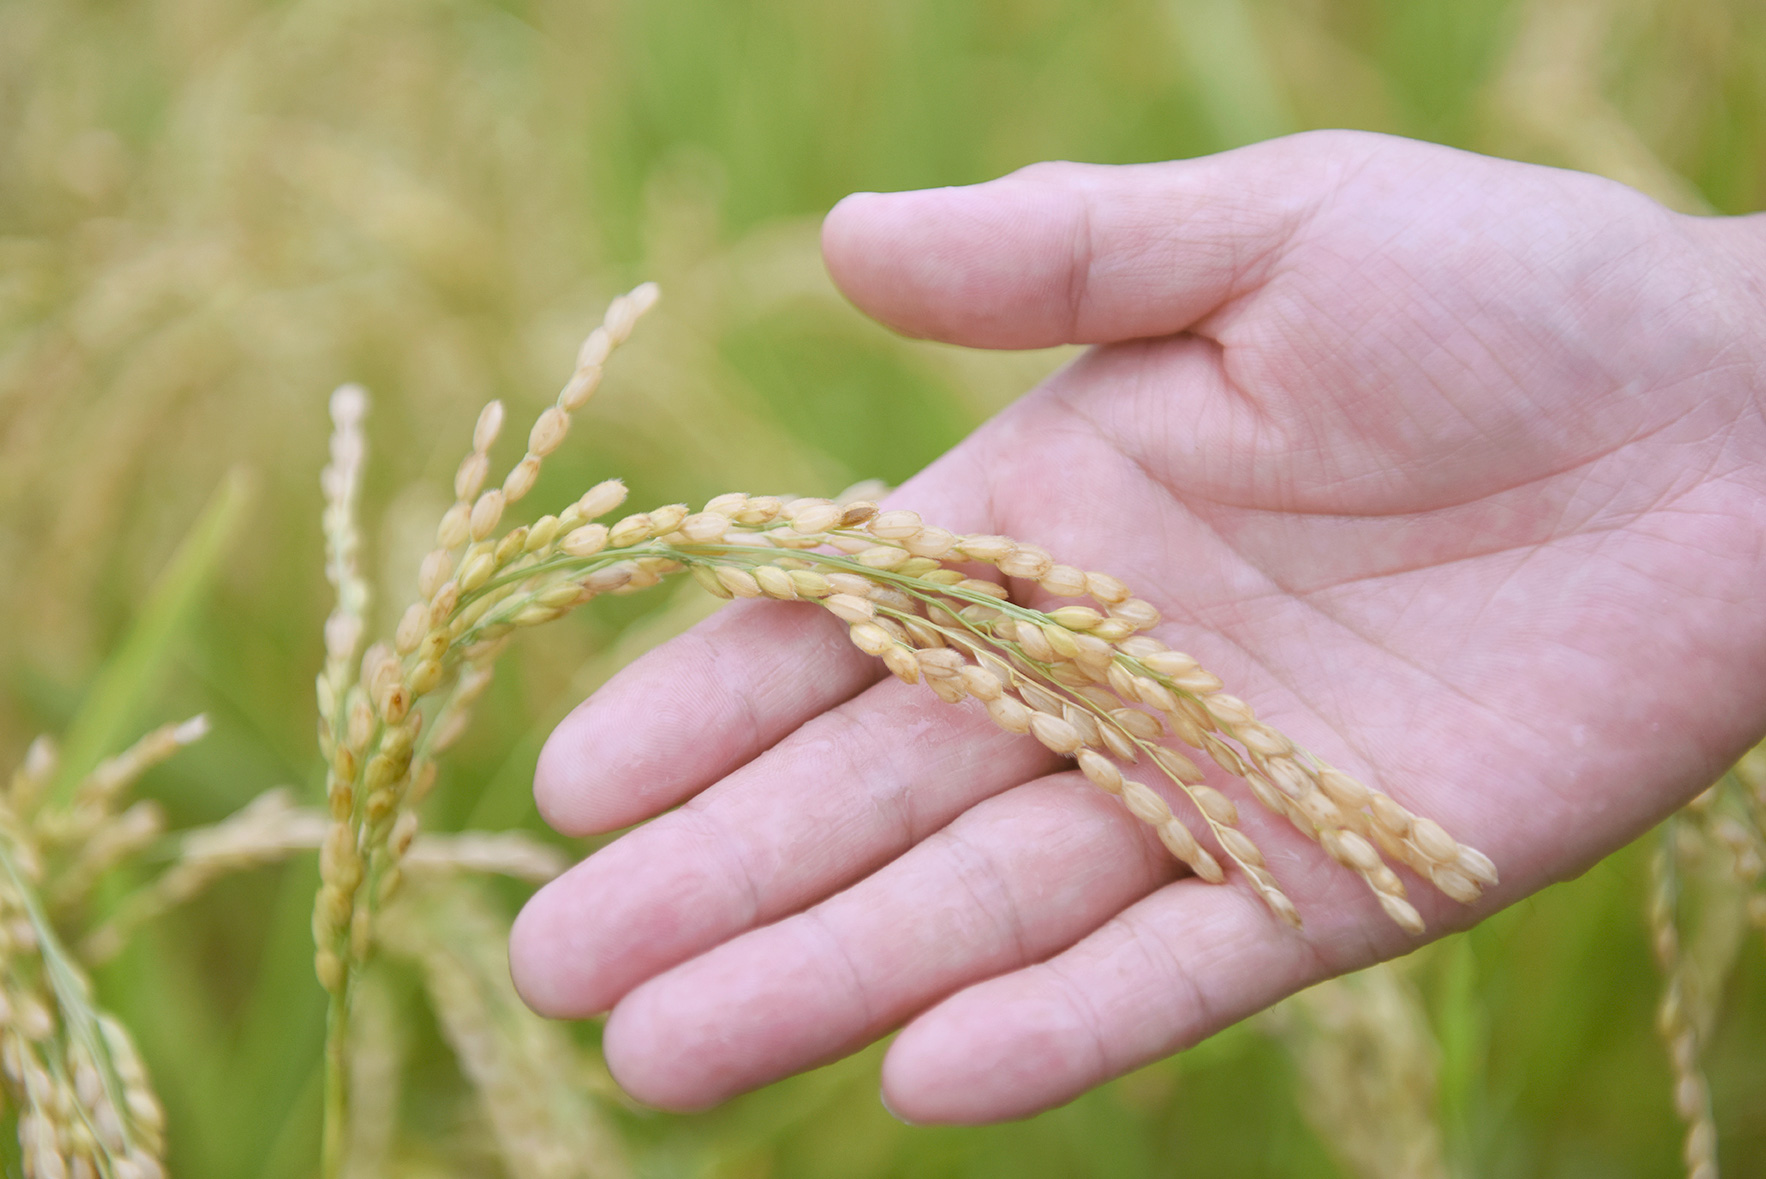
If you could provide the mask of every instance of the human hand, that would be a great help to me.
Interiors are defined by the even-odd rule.
[[[1678,217],[1613,182],[1376,136],[1319,132],[1193,161],[1130,167],[1043,165],[976,187],[848,198],[827,219],[824,244],[834,278],[860,307],[905,332],[985,348],[1098,345],[901,488],[891,501],[955,531],[1001,532],[1122,578],[1165,612],[1159,638],[1200,658],[1273,724],[1493,857],[1503,882],[1466,910],[1419,886],[1411,894],[1438,935],[1584,869],[1699,791],[1766,726],[1766,612],[1753,601],[1766,569],[1766,349],[1765,246],[1755,223]],[[1357,880],[1275,817],[1243,806],[1244,823],[1306,919],[1300,933],[1275,920],[1241,880],[1217,887],[1186,876],[1142,826],[1037,744],[889,678],[814,607],[742,602],[630,666],[561,725],[542,755],[535,791],[547,820],[571,835],[610,831],[682,806],[605,847],[539,893],[517,921],[510,953],[518,988],[540,1012],[575,1017],[611,1008],[604,1048],[615,1077],[640,1100],[693,1109],[849,1052],[905,1024],[882,1069],[889,1106],[913,1121],[983,1122],[1030,1114],[1187,1045],[1316,981],[1414,948]]]

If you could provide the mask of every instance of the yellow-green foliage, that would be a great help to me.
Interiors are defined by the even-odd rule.
[[[904,0],[852,5],[815,0],[0,0],[0,603],[0,754],[17,763],[36,732],[66,732],[69,756],[94,760],[165,719],[208,711],[216,732],[140,783],[174,830],[217,822],[279,783],[316,807],[311,689],[328,601],[318,520],[328,391],[356,379],[376,391],[363,558],[387,597],[372,604],[371,633],[390,634],[441,510],[467,422],[491,396],[530,421],[612,292],[654,277],[668,292],[533,492],[548,505],[621,474],[641,504],[702,500],[732,487],[826,495],[863,476],[904,477],[1061,358],[974,355],[896,340],[846,309],[820,270],[815,219],[845,191],[974,181],[1044,157],[1126,161],[1194,154],[1301,127],[1350,124],[1611,173],[1684,208],[1744,211],[1766,202],[1766,13],[1752,0]],[[1658,992],[1644,916],[1648,857],[1632,851],[1430,953],[1408,973],[1434,1034],[1443,1150],[1455,1173],[1657,1175],[1677,1167],[1682,1132],[1652,1014]],[[1342,1156],[1308,1125],[1287,1054],[1254,1029],[1239,1029],[1034,1122],[980,1131],[909,1130],[877,1106],[874,1057],[861,1057],[693,1119],[617,1113],[635,1167],[660,1175],[1330,1175]],[[253,870],[142,927],[94,977],[99,998],[131,1027],[166,1108],[172,1173],[212,1177],[311,1175],[319,1125],[324,1001],[312,978],[311,905],[318,874],[311,857]],[[692,621],[700,594],[595,602],[538,645],[515,644],[429,804],[437,828],[539,828],[526,792],[537,746],[563,709],[633,651]],[[435,952],[414,945],[366,1000],[406,1013],[388,1054],[412,1063],[399,1100],[404,1174],[499,1174],[498,1119],[466,1075],[491,1058],[457,1054],[473,993],[454,993],[453,1021],[426,1016]],[[1703,1054],[1725,1163],[1742,1175],[1765,1159],[1766,956],[1752,937]],[[498,884],[429,903],[508,912],[520,895]],[[128,872],[104,882],[99,900],[122,897]]]

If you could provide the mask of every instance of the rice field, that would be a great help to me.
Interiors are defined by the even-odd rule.
[[[845,193],[974,182],[1044,158],[1126,163],[1201,154],[1305,128],[1353,126],[1612,175],[1683,211],[1741,213],[1766,206],[1766,11],[1744,0],[1168,0],[906,0],[878,4],[472,0],[0,0],[0,605],[0,755],[20,765],[38,734],[56,734],[68,781],[157,727],[206,714],[208,735],[143,771],[131,794],[157,808],[127,862],[81,887],[80,928],[128,927],[88,955],[96,999],[127,1027],[163,1106],[168,1173],[204,1177],[316,1175],[325,1097],[326,994],[313,975],[316,838],[293,838],[326,803],[313,697],[331,604],[322,513],[331,390],[353,380],[371,391],[359,550],[369,634],[395,632],[483,403],[498,397],[523,431],[550,401],[612,296],[651,279],[664,291],[536,480],[532,501],[559,505],[617,474],[637,504],[698,503],[730,489],[830,497],[865,478],[899,482],[1068,357],[1068,351],[989,355],[897,338],[847,307],[821,269],[819,216]],[[540,866],[427,891],[359,1006],[360,1174],[411,1176],[957,1177],[1230,1175],[1652,1176],[1677,1172],[1683,1134],[1657,1012],[1650,858],[1666,849],[1700,918],[1683,942],[1716,1008],[1705,1061],[1724,1168],[1744,1176],[1766,1165],[1766,938],[1745,931],[1717,825],[1695,818],[1394,967],[1327,986],[1037,1119],[980,1129],[906,1127],[877,1101],[877,1048],[695,1116],[658,1115],[623,1100],[597,1061],[597,1027],[532,1021],[507,992],[500,938]],[[530,799],[533,762],[551,725],[624,662],[717,604],[684,578],[678,588],[597,599],[508,651],[433,785],[424,830],[515,832],[530,867],[578,858],[587,848],[547,832]],[[221,822],[278,787],[251,846],[290,843],[184,894],[144,902],[189,848],[178,833]],[[0,1172],[25,1173],[7,1105]]]

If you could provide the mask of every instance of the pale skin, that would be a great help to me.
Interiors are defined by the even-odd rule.
[[[1127,167],[1042,165],[975,187],[848,198],[827,217],[823,247],[833,278],[859,308],[904,333],[981,348],[1095,346],[906,484],[890,500],[952,530],[998,532],[1043,545],[1059,560],[1116,574],[1165,613],[1158,637],[1196,656],[1278,728],[1489,854],[1503,881],[1469,910],[1404,876],[1435,937],[1585,869],[1685,802],[1766,730],[1766,227],[1757,219],[1689,219],[1612,182],[1384,137],[1316,132],[1199,160]],[[636,1098],[667,1109],[699,1109],[901,1030],[882,1065],[883,1098],[901,1118],[972,1124],[1028,1116],[1193,1043],[1313,982],[1415,949],[1352,876],[1220,777],[1306,924],[1298,933],[1274,918],[1240,880],[1216,887],[1188,876],[1121,807],[1031,740],[997,731],[973,702],[955,706],[889,678],[813,605],[741,602],[635,663],[558,727],[540,760],[535,793],[547,821],[572,836],[636,827],[539,892],[517,921],[510,950],[517,987],[541,1013],[574,1018],[611,1010],[604,1043],[613,1074]]]

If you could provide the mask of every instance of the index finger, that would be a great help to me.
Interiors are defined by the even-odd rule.
[[[608,832],[647,819],[691,797],[766,751],[807,721],[851,699],[884,674],[881,663],[851,646],[846,627],[814,605],[758,601],[731,603],[698,626],[631,663],[560,723],[543,748],[535,773],[535,800],[545,820],[562,833],[577,836]],[[903,486],[888,503],[921,510],[952,530],[982,530],[987,522],[986,465],[978,439],[969,439]]]

